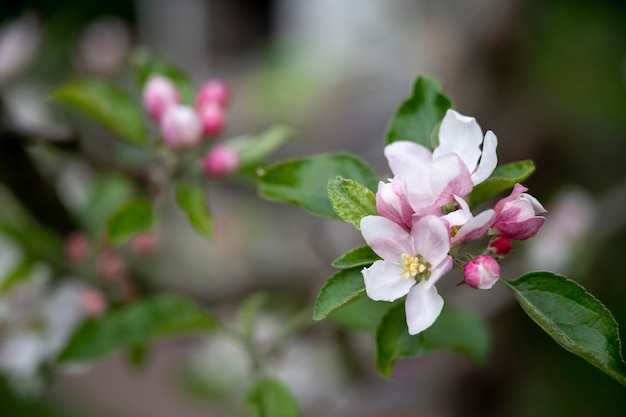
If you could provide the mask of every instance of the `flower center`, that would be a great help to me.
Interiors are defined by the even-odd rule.
[[[450,228],[450,233],[452,238],[454,238],[462,226],[463,225],[455,225]]]
[[[402,273],[403,277],[406,279],[427,273],[430,266],[428,263],[423,261],[420,256],[412,256],[404,252],[401,256],[403,263],[401,263],[404,269]]]

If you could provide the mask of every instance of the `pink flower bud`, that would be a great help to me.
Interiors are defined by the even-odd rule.
[[[173,105],[179,104],[181,101],[180,95],[175,85],[168,79],[159,75],[155,75],[150,78],[145,85],[143,91],[143,106],[150,116],[152,118],[157,121],[160,121],[166,109]]]
[[[133,253],[138,256],[146,256],[151,254],[156,251],[160,244],[160,240],[158,235],[154,233],[143,233],[134,236],[130,241],[130,247]]]
[[[199,118],[194,109],[188,106],[180,105],[173,105],[166,109],[160,121],[160,130],[163,140],[169,148],[178,150],[190,148],[198,144],[201,138],[202,128]]]
[[[106,281],[114,281],[124,276],[127,270],[127,265],[126,261],[119,251],[113,247],[107,246],[100,251],[97,267],[99,275]]]
[[[201,87],[197,95],[196,102],[196,107],[199,109],[210,103],[215,103],[222,107],[226,107],[230,98],[229,89],[226,83],[220,80],[211,80],[201,86]]]
[[[239,166],[240,160],[240,155],[234,150],[224,146],[219,145],[212,148],[205,156],[203,160],[203,169],[209,176],[218,177],[223,176],[235,170]]]
[[[496,218],[492,228],[500,235],[511,239],[524,240],[529,238],[535,235],[544,223],[545,218],[537,215],[546,212],[542,205],[533,197],[525,192],[528,189],[520,184],[516,184],[510,196],[504,198],[497,202],[494,208],[496,214]]]
[[[481,255],[469,261],[465,264],[463,272],[465,282],[471,287],[477,289],[490,289],[500,277],[500,266],[495,259],[487,255]]]
[[[226,120],[226,115],[223,108],[218,104],[214,102],[209,102],[200,107],[198,111],[202,128],[202,135],[211,137],[218,135],[223,130]]]
[[[81,291],[80,296],[80,302],[81,308],[86,315],[91,316],[97,316],[103,314],[107,310],[108,304],[106,299],[101,291],[97,289],[92,288],[88,288]]]
[[[503,236],[499,236],[490,242],[489,248],[497,255],[503,256],[509,253],[512,248],[511,241],[507,238]]]
[[[88,237],[84,233],[80,232],[73,232],[66,237],[65,244],[65,254],[69,262],[74,264],[78,264],[86,260],[90,250],[90,243]]]

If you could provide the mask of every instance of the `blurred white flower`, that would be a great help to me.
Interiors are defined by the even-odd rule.
[[[0,27],[0,85],[21,71],[34,57],[40,42],[40,31],[39,24],[35,15],[31,13],[26,13],[19,18]]]

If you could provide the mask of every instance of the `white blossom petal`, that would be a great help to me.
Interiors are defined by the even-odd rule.
[[[471,177],[474,185],[481,183],[488,178],[497,166],[497,155],[496,151],[497,145],[497,137],[492,131],[488,131],[485,136],[482,149],[482,155],[477,169],[472,173]]]
[[[462,115],[455,111],[450,109],[446,113],[442,121],[439,131],[439,146],[433,151],[433,158],[452,153],[458,155],[464,163],[470,173],[474,171],[481,155],[480,146],[483,141],[483,136],[482,131],[475,118]]]
[[[427,177],[429,164],[432,158],[432,153],[426,148],[416,143],[407,141],[396,141],[386,146],[384,152],[391,170],[394,175],[404,176],[409,175],[420,177]]]
[[[406,295],[409,291],[411,287],[415,285],[415,280],[411,278],[406,279],[403,274],[403,267],[397,263],[386,261],[375,261],[370,268],[364,268],[362,272],[368,297],[377,301],[393,301]]]
[[[425,289],[424,282],[416,285],[409,291],[405,305],[406,316],[409,334],[414,335],[420,333],[425,330],[433,324],[441,313],[444,303],[443,299],[438,293],[436,287],[433,286],[429,289]]]
[[[429,278],[423,282],[424,286],[428,290],[435,285],[440,278],[452,269],[453,263],[453,258],[450,256],[446,256],[440,264],[436,266],[431,269]]]
[[[384,259],[393,261],[400,260],[402,253],[413,253],[414,250],[411,235],[396,223],[391,220],[381,216],[366,216],[361,220],[360,225],[361,232],[367,244],[380,256]]]
[[[483,236],[493,224],[497,215],[493,209],[489,209],[482,212],[476,216],[468,220],[468,222],[460,228],[456,234],[452,239],[452,245],[454,246],[468,240],[474,240]]]
[[[422,218],[415,223],[411,231],[411,235],[413,239],[415,249],[415,253],[420,255],[433,266],[440,264],[447,255],[450,248],[450,241],[449,231],[446,224],[440,218],[431,215]]]
[[[441,206],[454,200],[454,195],[458,195],[463,196],[470,193],[473,188],[470,173],[465,165],[458,155],[454,154],[446,154],[433,159],[430,170],[430,187],[433,194],[437,196],[437,203]]]

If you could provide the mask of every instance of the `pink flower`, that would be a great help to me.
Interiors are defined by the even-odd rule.
[[[497,202],[494,208],[496,214],[496,218],[492,228],[497,234],[511,239],[524,240],[529,238],[535,235],[544,223],[545,218],[537,215],[547,212],[543,207],[534,197],[524,192],[528,189],[520,184],[516,184],[510,196],[504,198]]]
[[[496,215],[494,210],[489,209],[482,212],[475,216],[471,213],[468,203],[458,196],[453,196],[460,208],[442,217],[450,224],[451,245],[456,246],[466,241],[478,239],[485,235],[495,220]]]
[[[439,278],[452,268],[452,257],[448,255],[450,247],[448,230],[444,222],[436,216],[426,216],[416,222],[409,233],[393,221],[381,216],[366,216],[361,220],[360,228],[366,243],[383,259],[373,263],[371,267],[362,270],[367,294],[372,300],[393,301],[407,295],[405,304],[407,323],[410,334],[417,334],[431,326],[439,315],[443,307],[443,300],[436,290],[435,285]]]
[[[81,308],[84,313],[89,316],[98,316],[104,313],[108,309],[108,304],[106,299],[101,291],[97,289],[93,288],[86,288],[81,291],[80,296],[80,302]]]
[[[226,83],[220,80],[211,80],[201,86],[201,87],[197,95],[196,102],[196,107],[200,109],[207,103],[215,103],[224,108],[228,103],[230,96],[229,89]]]
[[[481,255],[467,262],[464,267],[463,271],[465,282],[471,287],[477,289],[491,289],[495,283],[499,279],[500,273],[500,266],[495,259],[487,255]]]
[[[172,149],[179,150],[190,148],[198,144],[201,138],[202,130],[199,118],[193,108],[182,105],[174,105],[168,107],[162,116],[160,123],[160,131],[163,139],[167,146]]]
[[[226,115],[222,106],[215,102],[208,102],[198,108],[198,112],[202,128],[202,135],[211,137],[218,135],[224,128],[226,121]]]
[[[140,256],[145,256],[149,255],[153,253],[157,250],[160,245],[160,237],[155,233],[149,233],[141,233],[136,235],[131,238],[130,243],[129,241],[131,250],[135,255]]]
[[[209,175],[215,177],[220,177],[232,172],[238,168],[240,161],[240,156],[238,152],[225,146],[217,145],[212,148],[205,156],[202,162],[204,171]]]
[[[166,109],[171,106],[176,105],[181,103],[181,98],[177,88],[169,79],[159,75],[155,75],[150,78],[145,85],[143,91],[143,106],[150,116],[152,118],[157,121],[160,121]]]

